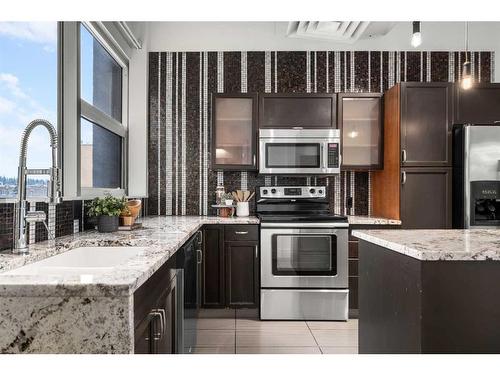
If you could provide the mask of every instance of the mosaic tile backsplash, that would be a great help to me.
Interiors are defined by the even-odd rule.
[[[256,186],[274,183],[274,179],[261,177],[255,172],[217,172],[210,169],[211,108],[210,101],[212,93],[230,93],[249,92],[266,93],[301,92],[305,93],[370,92],[383,92],[397,83],[406,81],[429,82],[452,82],[460,80],[462,63],[466,60],[463,52],[377,51],[254,51],[250,52],[150,52],[149,57],[149,144],[148,148],[149,182],[148,210],[151,215],[200,215],[215,214],[211,206],[214,202],[217,182],[223,183],[227,191],[247,188],[253,191]],[[327,184],[332,212],[362,215],[371,214],[371,201],[370,190],[371,177],[369,172],[345,171],[340,176],[317,179],[317,185]],[[470,57],[474,80],[480,82],[491,82],[494,54],[490,52],[473,52]],[[303,178],[287,178],[278,177],[277,184],[299,185],[308,182]],[[352,208],[347,209],[348,202],[352,202]]]

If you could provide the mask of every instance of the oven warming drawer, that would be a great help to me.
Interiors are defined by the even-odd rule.
[[[335,320],[346,321],[348,318],[348,289],[261,289],[261,320]]]

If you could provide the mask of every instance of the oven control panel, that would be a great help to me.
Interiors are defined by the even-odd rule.
[[[259,187],[260,198],[322,198],[326,197],[326,186],[270,186],[268,187]]]

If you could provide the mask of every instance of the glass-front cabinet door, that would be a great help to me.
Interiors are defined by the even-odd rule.
[[[256,126],[257,108],[257,99],[256,94],[214,94],[212,105],[212,125],[213,129],[212,138],[212,168],[216,170],[255,170],[257,167],[256,142],[257,130]]]
[[[340,93],[338,99],[339,106],[338,110],[339,126],[342,136],[342,169],[347,170],[370,170],[383,169],[383,143],[382,94],[376,93]]]

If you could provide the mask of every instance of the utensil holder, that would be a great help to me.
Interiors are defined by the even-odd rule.
[[[237,216],[240,217],[245,217],[249,216],[249,202],[237,202],[236,213]]]

